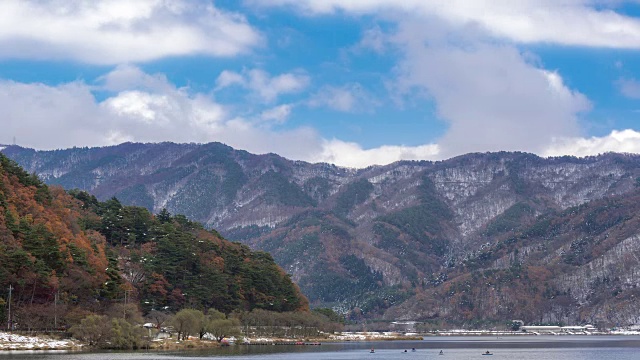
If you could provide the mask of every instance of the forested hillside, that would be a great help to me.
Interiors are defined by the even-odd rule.
[[[631,305],[640,282],[638,272],[640,249],[637,200],[640,181],[640,156],[631,154],[607,154],[583,158],[570,157],[542,158],[533,154],[510,152],[468,154],[439,162],[405,161],[362,169],[347,169],[328,164],[314,164],[288,160],[274,154],[255,155],[220,144],[126,143],[117,146],[44,151],[9,146],[1,151],[50,183],[86,190],[108,204],[115,195],[125,204],[142,206],[157,213],[166,207],[170,212],[181,213],[255,249],[266,251],[289,273],[314,306],[325,306],[340,310],[354,320],[375,318],[425,320],[440,324],[471,325],[503,324],[515,315],[531,323],[568,323],[597,322],[610,325],[640,322],[640,311]],[[134,245],[141,250],[126,248],[128,236],[109,235],[127,251],[143,251],[147,245]]]
[[[6,316],[9,286],[12,286],[12,308],[16,319],[43,316],[54,316],[54,299],[60,294],[61,303],[80,304],[81,307],[70,307],[68,316],[73,317],[74,311],[90,304],[98,297],[109,296],[108,289],[102,285],[109,279],[107,272],[108,265],[106,241],[102,235],[93,230],[83,231],[78,221],[83,215],[77,202],[60,188],[49,188],[36,177],[27,173],[6,157],[0,155],[0,264],[0,285],[2,289],[2,317]]]
[[[502,217],[485,228],[493,234],[495,240],[454,263],[426,282],[413,299],[390,310],[387,314],[390,318],[422,318],[436,325],[449,322],[473,324],[481,327],[518,318],[529,324],[594,324],[602,327],[623,326],[640,323],[640,311],[637,302],[640,292],[640,189],[623,196],[614,196],[532,218],[517,220]],[[507,226],[494,226],[498,223],[511,225]]]
[[[142,310],[143,314],[153,310],[174,313],[183,308],[215,309],[225,313],[258,309],[277,311],[309,310],[307,300],[284,272],[274,262],[269,253],[252,251],[247,246],[225,240],[215,230],[209,230],[181,215],[172,215],[166,210],[155,216],[145,208],[124,206],[115,198],[102,203],[84,191],[71,191],[69,195],[61,188],[47,186],[34,175],[30,175],[11,160],[0,154],[0,267],[0,316],[5,324],[11,286],[12,323],[19,328],[65,328],[92,314],[110,314],[117,306],[133,305],[133,311]]]

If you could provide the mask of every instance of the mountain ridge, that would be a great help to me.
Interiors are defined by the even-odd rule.
[[[390,314],[397,308],[411,309],[417,298],[431,291],[430,285],[452,286],[450,278],[466,267],[462,264],[544,218],[552,219],[568,209],[602,199],[635,194],[640,174],[640,155],[611,153],[584,158],[564,157],[542,158],[528,153],[508,152],[466,154],[442,161],[402,161],[387,165],[357,169],[287,160],[275,154],[255,155],[220,144],[128,144],[103,148],[81,148],[42,152],[10,146],[2,151],[50,183],[87,190],[104,199],[115,195],[125,203],[148,207],[156,212],[165,207],[216,228],[226,237],[272,253],[277,262],[288,271],[313,303],[330,305],[350,313],[354,318]],[[431,317],[414,309],[406,313],[421,317]],[[576,229],[563,228],[563,235]],[[455,321],[470,321],[466,317]]]

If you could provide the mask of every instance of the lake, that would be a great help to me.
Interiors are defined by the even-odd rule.
[[[313,360],[408,359],[493,359],[570,360],[611,359],[622,360],[638,359],[640,355],[640,336],[550,336],[474,337],[453,337],[427,337],[422,341],[356,342],[326,343],[319,346],[241,345],[220,349],[201,351],[161,352],[103,352],[99,353],[29,352],[0,352],[0,360],[28,359],[33,360],[122,360],[126,359],[143,360],[182,360],[212,358],[219,360],[283,360],[306,359]],[[494,354],[490,357],[480,355],[487,350]],[[376,353],[369,353],[372,346]],[[443,356],[438,355],[440,350],[444,352]]]

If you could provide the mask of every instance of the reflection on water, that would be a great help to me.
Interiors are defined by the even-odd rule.
[[[281,359],[286,360],[303,359],[316,360],[407,359],[474,359],[519,359],[528,360],[611,359],[630,360],[639,358],[640,350],[640,337],[636,336],[535,336],[515,337],[428,337],[421,341],[363,342],[328,343],[317,346],[293,346],[259,345],[245,346],[241,345],[212,350],[199,350],[176,352],[112,352],[90,353],[38,352],[0,352],[0,360],[36,360],[115,360],[126,359],[149,360],[201,360],[208,357],[217,360],[262,360]],[[481,354],[489,349],[493,354],[490,358]],[[370,348],[375,348],[375,353],[370,353]],[[438,355],[441,349],[444,355]]]

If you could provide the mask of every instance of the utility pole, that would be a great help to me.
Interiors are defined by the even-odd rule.
[[[9,286],[8,309],[8,320],[7,327],[8,331],[11,331],[12,329],[11,310],[11,302],[12,292],[13,288],[11,284]]]
[[[126,321],[126,317],[127,299],[127,293],[131,290],[124,290],[124,300],[123,313],[123,317]]]
[[[54,295],[54,331],[57,330],[57,304],[59,292],[59,290],[58,289]]]

